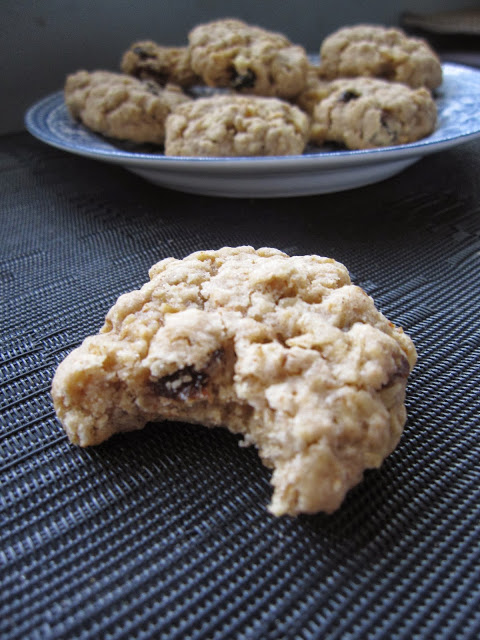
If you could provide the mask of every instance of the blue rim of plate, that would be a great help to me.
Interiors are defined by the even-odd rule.
[[[121,142],[105,138],[91,131],[72,119],[65,105],[62,91],[58,91],[39,100],[25,113],[25,126],[32,135],[45,143],[63,150],[105,161],[156,167],[163,167],[186,164],[191,167],[196,164],[228,165],[237,167],[259,165],[279,168],[283,165],[319,166],[368,161],[377,162],[387,158],[393,160],[408,156],[420,156],[463,143],[480,136],[480,70],[453,63],[443,63],[443,83],[435,95],[438,112],[437,128],[430,136],[409,144],[364,150],[307,150],[303,155],[244,157],[168,157],[159,152],[145,151],[140,147],[125,149]]]

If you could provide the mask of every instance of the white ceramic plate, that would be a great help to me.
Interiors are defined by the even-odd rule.
[[[275,157],[204,158],[168,157],[149,148],[126,146],[91,132],[71,118],[66,108],[61,90],[44,98],[27,110],[25,121],[27,129],[35,136],[44,142],[69,152],[112,163],[116,163],[156,184],[182,191],[213,196],[240,197],[283,197],[316,194],[346,190],[380,181],[396,174],[426,155],[469,141],[480,136],[480,70],[446,62],[443,66],[444,81],[437,94],[438,118],[437,128],[432,135],[417,142],[399,146],[357,151],[330,150],[326,148],[310,148],[303,155]]]

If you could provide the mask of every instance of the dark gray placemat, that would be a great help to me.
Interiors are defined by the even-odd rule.
[[[1,288],[0,559],[0,637],[9,639],[144,638],[304,638],[478,638],[480,633],[480,356],[480,214],[480,143],[426,158],[390,181],[350,192],[290,200],[226,200],[192,196],[156,188],[119,168],[72,156],[43,145],[24,133],[0,139],[0,284]],[[264,510],[270,499],[269,472],[261,465],[254,450],[237,447],[238,439],[222,429],[209,430],[177,423],[148,426],[144,431],[116,437],[98,447],[83,450],[70,445],[55,419],[49,395],[51,378],[59,361],[88,334],[96,332],[117,296],[146,282],[148,267],[170,254],[180,258],[194,250],[241,244],[274,246],[291,253],[319,253],[342,261],[390,319],[404,327],[417,344],[419,359],[408,388],[409,419],[400,445],[378,471],[370,471],[336,514],[274,519]]]

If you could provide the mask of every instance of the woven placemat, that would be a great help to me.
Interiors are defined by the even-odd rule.
[[[5,639],[258,639],[475,638],[480,637],[480,210],[480,143],[429,156],[389,181],[354,191],[300,199],[232,200],[192,196],[154,187],[120,168],[73,156],[41,144],[26,133],[0,138],[1,448],[0,638]],[[336,258],[348,267],[355,282],[373,296],[379,308],[413,337],[420,356],[407,390],[408,422],[400,445],[379,470],[366,472],[364,482],[351,491],[341,509],[332,515],[273,518],[265,509],[270,499],[269,471],[262,466],[254,449],[238,448],[238,438],[221,429],[210,430],[178,423],[154,424],[139,432],[117,436],[97,448],[81,449],[69,444],[54,415],[48,388],[57,365],[86,335],[96,332],[116,297],[145,283],[149,266],[167,256],[183,257],[194,250],[241,244],[276,247],[292,254],[316,253]]]

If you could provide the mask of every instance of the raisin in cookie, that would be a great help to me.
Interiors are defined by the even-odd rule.
[[[124,74],[102,71],[87,72],[82,70],[68,76],[66,80],[64,92],[66,104],[72,116],[94,131],[113,138],[140,143],[148,143],[163,144],[165,136],[165,122],[168,115],[177,105],[190,100],[178,86],[170,85],[164,88],[151,81],[145,82]]]
[[[202,83],[201,78],[193,72],[190,62],[190,55],[188,47],[171,47],[161,46],[151,41],[141,41],[133,44],[123,55],[121,62],[121,68],[123,72],[142,79],[151,79],[163,86],[169,82],[185,88]]]
[[[392,83],[372,78],[354,78],[332,81],[330,87],[328,96],[323,98],[314,108],[310,136],[312,142],[319,145],[325,142],[336,142],[344,145],[349,149],[365,149],[377,147],[404,144],[415,141],[428,135],[434,130],[437,116],[436,105],[429,92],[426,88],[412,89],[400,83]]]
[[[320,47],[320,67],[322,75],[328,79],[361,76],[377,77],[391,81],[404,83],[414,88],[423,87],[433,90],[442,83],[442,70],[439,58],[424,40],[407,36],[402,30],[375,25],[358,25],[340,29],[326,38]]]
[[[264,464],[273,469],[272,482],[274,492],[270,510],[276,515],[335,511],[339,507],[347,491],[361,480],[364,469],[378,467],[398,442],[407,416],[404,404],[406,380],[417,358],[412,340],[377,311],[371,298],[359,287],[352,285],[346,268],[334,260],[313,255],[290,257],[276,249],[240,247],[194,253],[182,260],[167,258],[151,268],[149,281],[141,289],[121,296],[108,314],[100,334],[88,338],[60,364],[53,380],[52,393],[56,411],[71,441],[82,446],[98,444],[117,432],[140,429],[149,421],[173,420],[212,426],[224,425],[257,447]]]
[[[197,26],[189,33],[189,42],[192,67],[208,86],[229,88],[238,92],[252,94],[285,98],[293,97],[303,89],[308,65],[308,58],[303,47],[293,45],[285,36],[233,19],[225,19]]]
[[[302,154],[307,141],[309,129],[309,119],[300,109],[276,98],[263,98],[255,96],[220,95],[207,98],[203,98],[181,105],[168,117],[166,125],[165,155],[178,156],[264,156]]]

